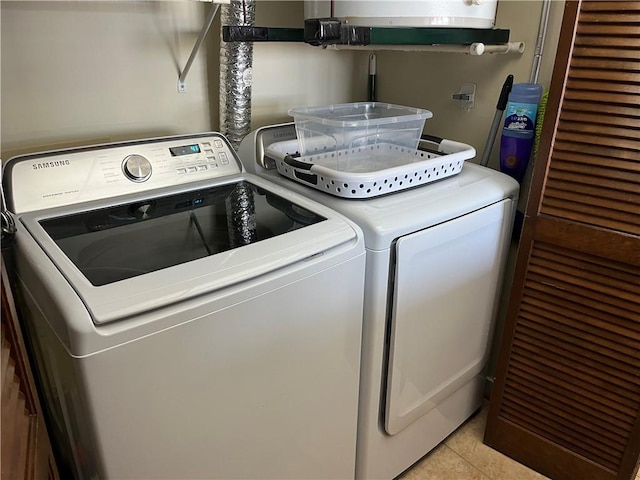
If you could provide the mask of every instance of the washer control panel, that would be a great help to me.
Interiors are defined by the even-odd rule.
[[[165,187],[239,174],[243,171],[242,164],[225,137],[217,132],[92,146],[13,157],[8,163],[4,173],[9,206],[14,213],[19,213],[103,199]]]

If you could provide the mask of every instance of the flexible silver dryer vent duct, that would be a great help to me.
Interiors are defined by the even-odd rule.
[[[253,44],[249,42],[224,42],[221,37],[220,56],[220,130],[229,140],[233,147],[237,150],[243,138],[250,132],[251,122],[251,107]],[[255,0],[231,0],[230,4],[221,6],[221,24],[231,26],[254,26],[255,18]]]

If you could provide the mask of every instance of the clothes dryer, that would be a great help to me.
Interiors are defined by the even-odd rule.
[[[518,184],[508,176],[467,162],[457,176],[402,191],[367,199],[339,198],[278,175],[274,161],[264,153],[272,143],[297,138],[293,123],[260,128],[245,139],[238,152],[248,170],[340,212],[360,226],[364,232],[366,249],[366,269],[356,471],[356,477],[362,479],[393,479],[441,442],[481,406],[485,383],[485,373],[518,194]]]

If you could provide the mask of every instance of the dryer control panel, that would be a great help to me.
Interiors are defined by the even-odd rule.
[[[99,145],[25,155],[13,158],[7,162],[4,178],[8,207],[16,214],[85,202],[210,179],[236,175],[243,171],[242,165],[226,138],[218,133],[199,134],[150,139],[119,143]]]

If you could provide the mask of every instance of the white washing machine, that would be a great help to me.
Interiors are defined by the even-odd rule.
[[[15,253],[18,294],[23,299],[25,324],[45,399],[49,426],[64,466],[63,477],[82,479],[255,479],[350,478],[354,476],[365,258],[362,232],[356,225],[326,207],[244,171],[226,139],[217,132],[122,143],[22,156],[8,161],[3,179],[8,204],[16,219]]]
[[[400,192],[367,199],[338,198],[281,176],[265,151],[271,144],[297,138],[292,123],[261,128],[244,139],[238,154],[248,170],[324,204],[350,218],[363,229],[367,253],[356,473],[358,479],[393,479],[434,448],[481,406],[485,382],[483,369],[486,365],[518,194],[518,183],[501,173],[469,163],[455,176]]]

